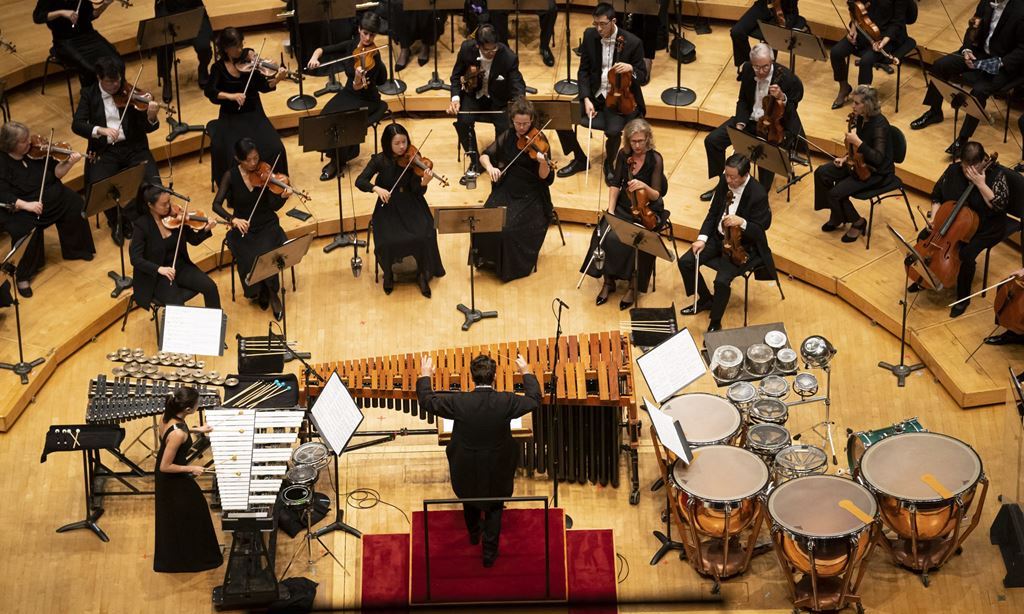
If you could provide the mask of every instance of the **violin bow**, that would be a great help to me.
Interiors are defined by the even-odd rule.
[[[247,81],[242,93],[244,97],[247,93],[248,88],[251,83],[253,77],[259,65],[264,47],[266,42],[266,38],[264,38],[261,44],[260,50],[256,53],[256,59],[254,60],[252,69],[249,74]],[[241,109],[243,105],[239,103],[239,108]]]
[[[402,171],[394,183],[391,189],[388,190],[389,194],[396,188],[414,161],[416,156],[410,155],[409,162],[404,166]],[[432,128],[421,143],[420,147],[416,148],[418,152],[427,141],[432,133]]]
[[[948,307],[952,307],[958,304],[971,299],[986,292],[997,288],[1018,277],[1011,275],[1005,279],[970,295],[955,301],[949,304]]]
[[[273,177],[274,172],[279,161],[281,155],[279,152],[275,158],[267,177],[266,181],[264,181],[260,192],[247,220],[247,224],[251,223],[251,221],[270,182]]]
[[[75,10],[75,14],[76,16],[80,15],[80,11],[82,3],[83,0],[78,0],[78,2]],[[72,24],[72,29],[76,28],[77,24],[78,23],[74,22]]]
[[[322,68],[328,66],[347,60],[355,58],[359,56],[368,54],[386,48],[386,45],[380,45],[380,46],[360,52],[351,54],[347,56],[319,64],[316,69]]]
[[[531,144],[543,131],[552,121],[550,118],[538,131],[534,136],[528,139],[525,145],[504,168],[499,171],[500,176],[504,176],[505,171],[512,166],[515,162],[527,149]]]
[[[592,120],[593,118],[588,115],[588,141],[587,156],[585,174],[585,188],[589,187],[589,180],[590,162],[592,154]]]
[[[177,258],[179,254],[188,216],[188,208],[190,203],[186,201],[181,214],[181,221],[178,228],[179,234],[176,243],[174,255],[172,262],[171,269],[176,272],[176,268]],[[174,280],[170,280],[170,284],[174,285]]]
[[[127,102],[119,120],[119,125],[117,131],[118,133],[109,144],[113,144],[122,133],[123,135],[123,124],[129,108],[131,107],[134,94],[137,88],[137,84],[141,76],[143,69],[143,65],[140,63],[139,71],[134,81],[128,94]]]
[[[44,166],[40,188],[38,202],[43,203],[43,195],[45,187],[46,176],[48,171],[48,167],[50,159],[50,153],[52,148],[52,144],[54,129],[51,127],[50,135],[47,144],[47,149],[44,161]],[[38,220],[41,216],[41,212],[37,217]]]

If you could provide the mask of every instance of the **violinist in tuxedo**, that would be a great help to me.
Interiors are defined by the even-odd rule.
[[[459,51],[450,77],[452,97],[447,113],[456,116],[455,127],[460,144],[471,162],[466,176],[478,176],[484,171],[480,164],[475,125],[479,120],[494,124],[496,137],[509,129],[509,118],[506,111],[510,101],[525,94],[525,82],[519,68],[519,59],[508,46],[500,42],[495,28],[488,23],[479,27],[475,38],[464,41]],[[478,111],[497,112],[477,115]],[[466,184],[466,177],[462,177],[461,183]]]
[[[749,62],[741,66],[739,79],[741,84],[737,101],[735,115],[707,135],[704,140],[707,157],[708,178],[719,177],[724,169],[725,153],[731,142],[726,128],[730,126],[751,134],[757,134],[758,121],[765,115],[764,101],[769,96],[784,107],[782,122],[786,135],[781,144],[785,144],[792,135],[799,134],[801,126],[797,108],[803,96],[803,86],[801,80],[786,68],[774,61],[774,51],[765,43],[759,43],[749,52]],[[758,180],[766,190],[770,190],[775,173],[760,167]],[[713,188],[701,194],[701,201],[709,202],[715,192]]]
[[[681,310],[682,315],[689,316],[710,309],[708,332],[721,330],[721,322],[730,298],[732,280],[749,270],[755,270],[755,278],[761,280],[778,280],[772,255],[768,245],[766,233],[772,223],[772,214],[765,189],[750,177],[750,160],[739,154],[734,154],[726,160],[725,169],[697,238],[688,252],[679,259],[678,265],[688,297],[697,291],[697,301]],[[750,258],[744,265],[736,264],[724,250],[727,232],[733,227],[741,228],[742,244]],[[702,276],[696,274],[698,255],[700,264],[716,271],[713,295],[709,290]]]
[[[622,130],[630,120],[644,116],[646,111],[641,87],[649,81],[642,40],[619,26],[613,6],[606,2],[600,2],[593,11],[593,26],[585,30],[580,48],[581,54],[577,77],[581,107],[580,127],[586,127],[592,120],[592,128],[603,131],[606,137],[605,148],[604,173],[606,182],[611,182],[613,175],[613,163],[620,146]],[[618,74],[629,74],[632,78],[630,90],[636,101],[636,108],[632,113],[624,114],[607,106],[607,100],[611,87],[608,76],[611,71]],[[574,160],[557,172],[557,177],[569,177],[587,168],[587,154],[583,150],[574,131],[570,130],[557,131],[563,152],[574,156]]]
[[[858,85],[870,85],[873,81],[873,71],[876,64],[887,64],[892,61],[885,54],[890,53],[904,42],[907,36],[907,5],[917,0],[874,0],[867,5],[867,15],[877,27],[882,38],[874,42],[858,28],[852,18],[847,27],[847,35],[834,44],[830,52],[830,60],[833,72],[833,77],[839,86],[839,90],[831,108],[835,110],[844,106],[853,89],[848,81],[850,60],[850,55],[859,55]]]
[[[792,29],[806,29],[806,20],[799,15],[798,0],[756,0],[749,9],[735,22],[730,31],[733,46],[734,64],[738,68],[744,64],[751,50],[749,38],[756,33],[760,33],[760,21]],[[779,25],[776,14],[776,6],[782,11],[784,23]]]
[[[930,67],[930,73],[946,82],[958,77],[971,87],[971,94],[984,106],[991,95],[1006,89],[1009,83],[1024,75],[1024,0],[980,0],[970,21],[961,47],[958,52],[941,57]],[[943,121],[943,97],[933,85],[929,85],[923,103],[929,107],[925,113],[911,123],[911,129],[918,130]],[[945,152],[957,156],[961,144],[970,139],[978,125],[978,119],[965,113],[961,113],[962,124],[958,136]]]
[[[147,94],[148,105],[143,112],[131,104],[119,107],[116,100],[131,90],[131,85],[124,82],[124,65],[119,57],[106,56],[97,60],[95,64],[96,83],[83,89],[72,123],[72,132],[89,141],[88,150],[95,154],[95,160],[86,165],[86,179],[92,185],[128,168],[141,164],[145,164],[144,179],[149,184],[160,184],[159,172],[149,146],[147,135],[159,129],[158,106]],[[125,238],[130,238],[134,207],[122,207],[122,222],[119,227],[116,206],[104,211],[114,243],[121,245]],[[125,204],[131,201],[126,195]]]
[[[483,24],[488,23],[494,26],[498,35],[499,41],[507,45],[509,40],[509,10],[489,10],[487,0],[466,0],[463,15],[465,24],[468,32],[472,32]],[[543,11],[527,11],[538,15],[539,19],[540,33],[539,40],[541,57],[544,64],[550,67],[555,65],[555,59],[551,49],[557,16],[557,8],[554,0],[548,0],[548,8]]]

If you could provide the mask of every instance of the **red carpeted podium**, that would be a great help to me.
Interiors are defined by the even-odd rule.
[[[380,608],[427,604],[543,602],[614,605],[616,600],[616,574],[613,536],[610,530],[565,530],[562,509],[552,509],[548,512],[550,577],[550,594],[546,594],[544,551],[544,509],[507,509],[503,515],[499,556],[492,568],[483,568],[481,560],[481,545],[470,545],[461,510],[436,511],[429,514],[431,593],[427,602],[425,559],[422,512],[413,512],[411,534],[364,535],[361,602],[363,608]]]

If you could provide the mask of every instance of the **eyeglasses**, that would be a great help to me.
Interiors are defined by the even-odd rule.
[[[771,69],[771,63],[765,63],[767,64],[760,65],[756,64],[752,64],[752,68],[756,71],[761,72],[765,72]]]
[[[525,122],[513,122],[514,127],[520,127],[524,128],[532,126],[532,121],[529,121]]]
[[[611,25],[611,21],[594,21],[593,20],[592,25],[597,28],[604,28],[610,25]]]

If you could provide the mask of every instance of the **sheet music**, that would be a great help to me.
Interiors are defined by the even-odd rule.
[[[224,318],[222,310],[182,306],[166,306],[165,311],[160,350],[165,352],[213,356],[223,355],[224,339]]]
[[[335,455],[340,455],[364,418],[362,412],[356,405],[336,371],[331,375],[318,398],[311,409],[311,413],[315,423],[322,436]]]
[[[652,394],[660,404],[704,375],[707,369],[694,340],[688,329],[685,328],[638,358],[637,364]]]
[[[659,407],[646,398],[644,398],[644,407],[650,415],[657,435],[662,444],[688,465],[693,458],[691,450],[682,433],[682,425],[678,424],[677,420],[661,411]]]

